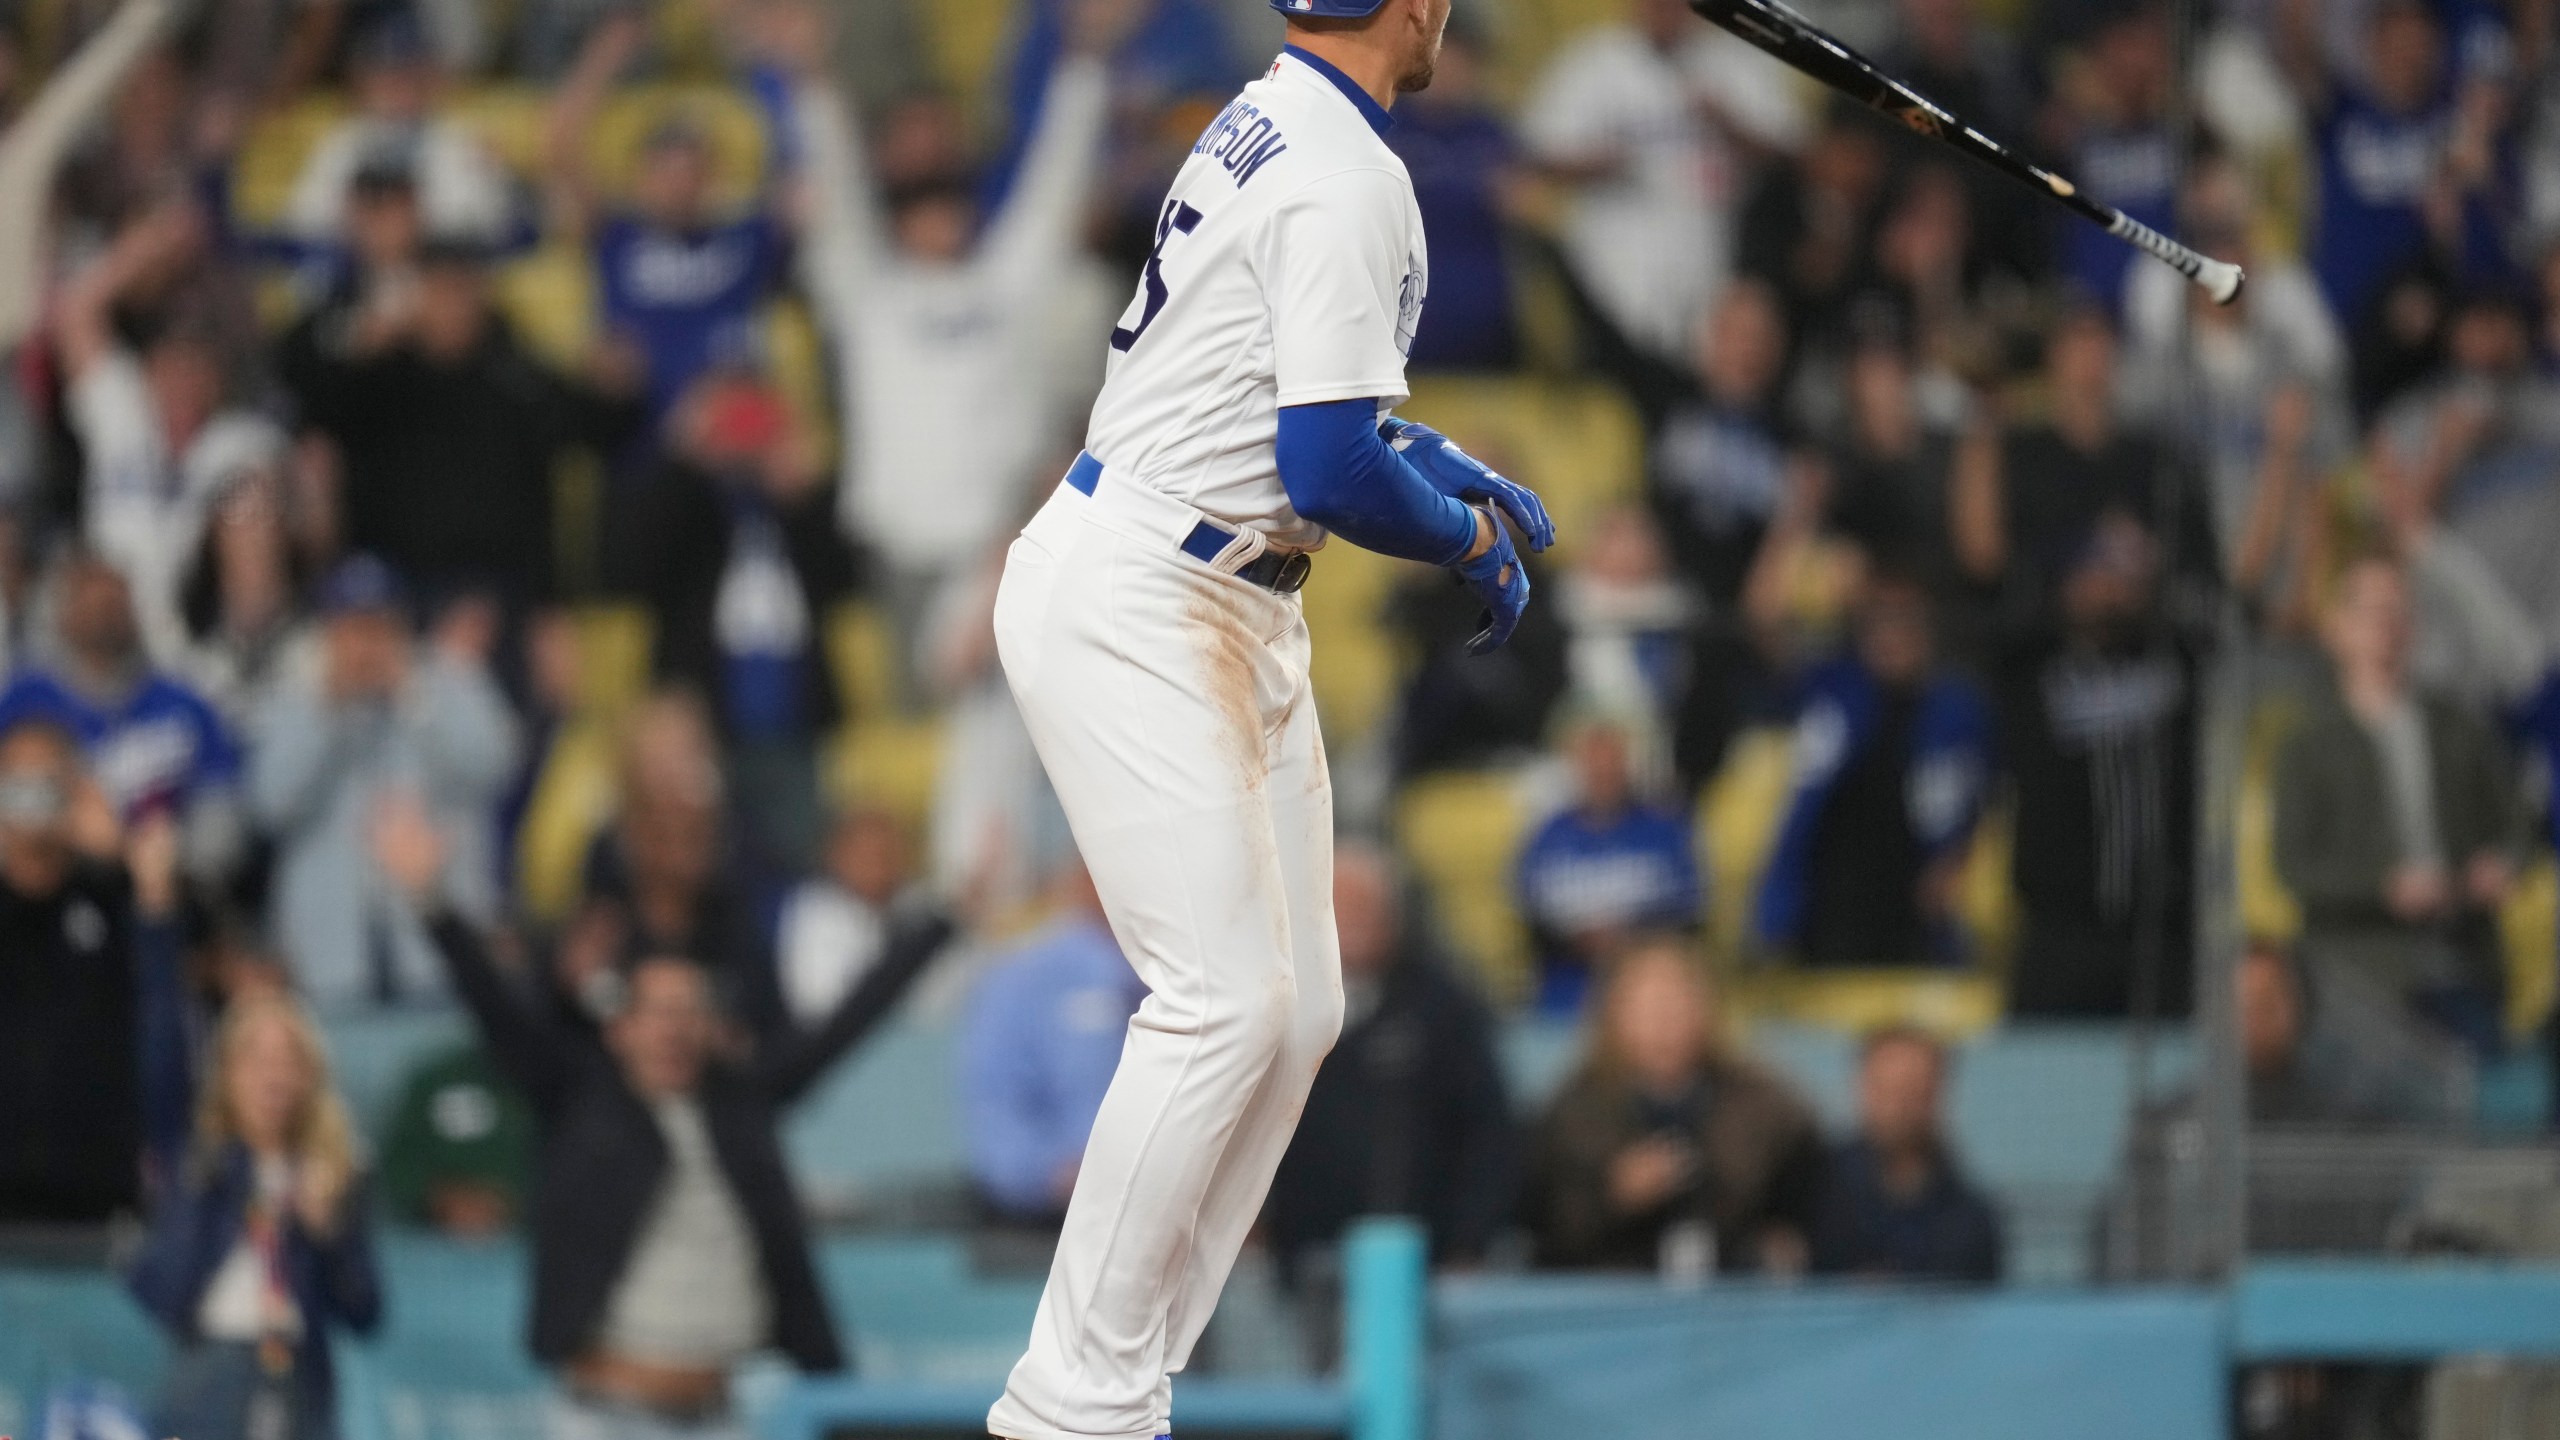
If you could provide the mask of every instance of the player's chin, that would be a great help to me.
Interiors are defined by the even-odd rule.
[[[1436,61],[1426,61],[1417,69],[1409,72],[1399,79],[1395,89],[1401,94],[1417,93],[1428,89],[1436,75]]]

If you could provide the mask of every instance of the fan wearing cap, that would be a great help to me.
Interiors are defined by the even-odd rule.
[[[644,418],[627,374],[604,352],[592,357],[586,376],[561,375],[529,350],[496,307],[485,246],[436,237],[421,247],[414,282],[318,338],[322,347],[305,379],[304,422],[329,442],[341,465],[340,498],[346,544],[380,555],[437,602],[465,592],[495,597],[511,621],[553,598],[553,507],[555,466],[566,451],[616,445]]]
[[[256,723],[246,785],[251,814],[278,846],[270,915],[275,937],[302,993],[322,1014],[429,998],[442,993],[441,966],[416,925],[402,923],[398,900],[366,857],[369,828],[380,807],[395,800],[423,805],[455,846],[446,893],[465,913],[486,919],[497,913],[491,815],[515,772],[519,738],[512,713],[486,668],[466,611],[420,645],[413,634],[409,595],[399,576],[377,558],[360,554],[343,561],[323,580],[316,597],[322,618],[315,662],[275,689]]]
[[[651,412],[663,416],[702,373],[724,358],[751,351],[762,307],[786,272],[794,231],[792,134],[780,107],[787,88],[764,53],[774,46],[767,35],[743,37],[752,58],[743,83],[768,109],[767,171],[742,206],[722,204],[719,141],[700,116],[681,110],[664,115],[642,138],[627,199],[610,199],[594,167],[593,126],[613,83],[636,56],[648,32],[648,17],[635,6],[600,19],[553,100],[547,128],[546,226],[553,237],[582,241],[594,267],[602,326],[637,349],[644,364]]]
[[[287,241],[284,250],[297,262],[296,284],[309,304],[277,344],[278,374],[297,402],[307,406],[322,382],[324,367],[349,347],[350,337],[359,325],[378,325],[405,312],[414,302],[420,253],[427,237],[413,157],[405,147],[363,157],[349,184],[341,242],[311,250]]]
[[[436,112],[447,76],[415,17],[394,13],[359,35],[350,55],[349,70],[356,111],[323,137],[304,165],[289,196],[281,225],[294,240],[314,247],[340,245],[346,236],[349,200],[357,172],[389,155],[406,155],[412,167],[428,232],[493,245],[518,239],[521,226],[506,170],[466,125]]]

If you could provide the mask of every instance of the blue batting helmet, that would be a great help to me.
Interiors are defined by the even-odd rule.
[[[1270,0],[1271,8],[1285,15],[1313,18],[1365,18],[1379,9],[1386,0]]]

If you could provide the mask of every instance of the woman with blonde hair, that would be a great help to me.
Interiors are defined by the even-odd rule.
[[[1803,1271],[1818,1194],[1821,1152],[1813,1113],[1785,1082],[1722,1042],[1715,994],[1688,940],[1656,935],[1631,943],[1602,977],[1585,1058],[1537,1126],[1530,1165],[1529,1216],[1540,1264],[1554,1268],[1652,1270],[1691,1280],[1710,1270],[1791,1274]]]
[[[355,1136],[344,1106],[332,1087],[325,1048],[307,1013],[288,994],[276,989],[235,997],[215,1034],[206,1065],[187,1172],[163,1201],[130,1279],[131,1291],[177,1342],[154,1433],[194,1440],[332,1440],[337,1430],[327,1334],[332,1327],[368,1333],[380,1319],[380,1294]]]

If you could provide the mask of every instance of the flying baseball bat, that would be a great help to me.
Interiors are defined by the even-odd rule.
[[[1777,0],[1689,0],[1697,14],[1817,80],[1876,109],[1912,131],[1948,145],[2048,195],[2111,234],[2165,262],[2204,289],[2217,304],[2229,304],[2241,290],[2245,278],[2240,266],[2206,257],[2081,192],[2069,180],[2040,168],[1896,79]]]

